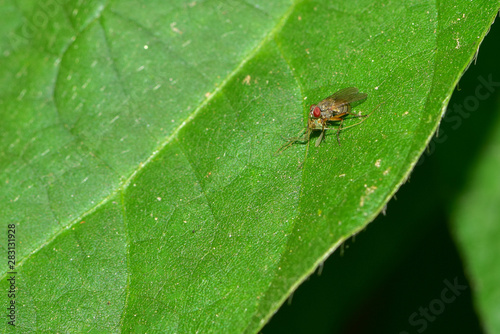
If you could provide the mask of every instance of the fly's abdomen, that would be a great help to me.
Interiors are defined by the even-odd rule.
[[[350,104],[346,104],[339,107],[335,107],[330,109],[326,109],[326,110],[321,112],[321,116],[324,117],[329,117],[337,115],[349,113],[351,110],[351,108]]]

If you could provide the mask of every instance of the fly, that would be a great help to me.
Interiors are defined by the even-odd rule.
[[[311,105],[308,122],[304,135],[300,136],[304,130],[299,133],[299,136],[291,138],[279,149],[277,153],[281,152],[297,142],[308,143],[312,132],[315,131],[321,131],[320,135],[316,141],[314,146],[318,147],[323,139],[325,130],[329,130],[327,122],[340,122],[337,132],[337,141],[340,146],[339,134],[341,130],[358,125],[364,121],[362,121],[347,127],[343,127],[344,118],[348,115],[352,115],[355,117],[365,117],[369,115],[358,115],[351,112],[352,107],[363,102],[367,98],[367,94],[359,92],[358,88],[350,87],[338,91],[316,104]]]

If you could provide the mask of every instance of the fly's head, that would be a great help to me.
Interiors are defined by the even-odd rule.
[[[317,106],[319,105],[311,105],[310,108],[310,113],[309,117],[312,118],[320,118],[321,116],[321,109]]]

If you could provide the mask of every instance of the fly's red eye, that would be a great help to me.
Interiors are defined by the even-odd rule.
[[[319,107],[317,106],[316,106],[313,111],[313,116],[317,118],[319,118],[321,115],[321,111]]]

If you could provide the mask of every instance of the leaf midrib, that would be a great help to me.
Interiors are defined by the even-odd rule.
[[[52,242],[67,229],[71,229],[74,225],[83,220],[86,216],[90,215],[106,204],[113,198],[119,194],[124,192],[138,173],[142,171],[158,155],[177,137],[179,132],[197,116],[203,109],[208,104],[223,90],[240,71],[249,60],[253,59],[263,46],[269,42],[282,28],[287,21],[296,6],[296,2],[293,2],[283,16],[268,33],[262,37],[261,42],[257,44],[227,76],[201,104],[188,115],[172,132],[169,136],[165,138],[151,154],[143,162],[139,163],[135,170],[112,191],[98,203],[78,216],[63,228],[55,233],[38,247],[34,249],[18,262],[18,268],[22,267],[24,263],[41,250]],[[59,72],[61,64],[65,54],[77,39],[75,37],[66,47],[62,54],[56,72],[55,70],[56,77]],[[102,14],[108,6],[104,6],[98,15],[91,21],[83,27],[82,31],[86,29],[93,23],[100,19]],[[55,104],[55,97],[54,95],[57,79],[54,84],[54,88],[52,92],[52,99]],[[3,279],[7,273],[3,273],[2,277]],[[114,67],[115,62],[111,59]],[[124,205],[122,201],[121,206]]]

